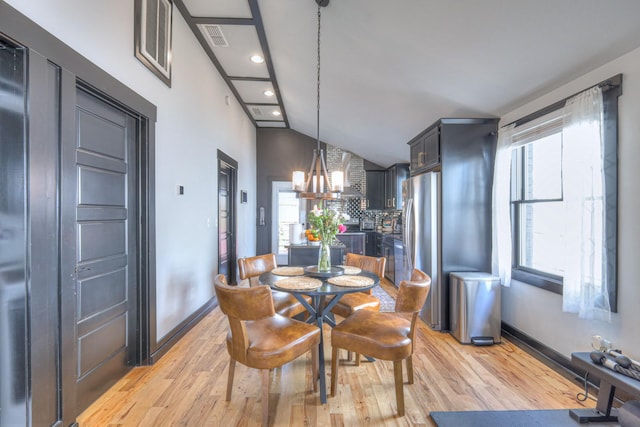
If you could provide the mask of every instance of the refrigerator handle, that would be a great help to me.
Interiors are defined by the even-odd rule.
[[[411,232],[413,225],[414,218],[412,214],[412,210],[413,198],[408,198],[406,203],[404,217],[403,226],[404,228],[403,233],[403,237],[405,249],[407,256],[407,260],[409,269],[408,273],[410,277],[410,275],[413,268],[413,240],[414,236],[412,236]]]

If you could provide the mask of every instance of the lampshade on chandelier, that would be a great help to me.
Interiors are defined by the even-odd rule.
[[[320,137],[319,133],[320,125],[320,51],[321,7],[325,7],[329,4],[329,0],[315,0],[318,5],[317,58],[317,103],[316,107],[317,115],[317,129],[316,140],[317,146],[313,153],[313,157],[306,180],[304,171],[294,171],[292,178],[292,189],[297,192],[299,198],[329,200],[339,199],[344,187],[344,175],[342,171],[332,171],[330,180],[325,161],[323,151],[320,147]]]

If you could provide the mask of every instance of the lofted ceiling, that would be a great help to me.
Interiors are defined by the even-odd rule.
[[[403,0],[330,0],[330,4],[322,9],[320,131],[321,140],[383,166],[408,161],[409,150],[405,143],[437,119],[444,117],[498,117],[543,94],[640,46],[640,0]],[[314,0],[174,0],[176,6],[256,126],[290,128],[315,139],[316,133],[317,4]],[[255,54],[264,55],[265,62],[257,65],[248,59]]]

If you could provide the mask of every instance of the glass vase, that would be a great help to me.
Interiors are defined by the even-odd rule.
[[[331,260],[330,243],[327,241],[321,240],[319,249],[318,264],[317,268],[318,272],[331,272]]]

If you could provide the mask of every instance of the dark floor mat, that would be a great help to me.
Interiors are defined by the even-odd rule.
[[[570,417],[569,410],[520,410],[516,411],[471,411],[449,412],[431,412],[430,414],[438,427],[568,427],[587,426],[591,427],[600,426],[618,426],[618,423],[598,423],[580,424]]]

